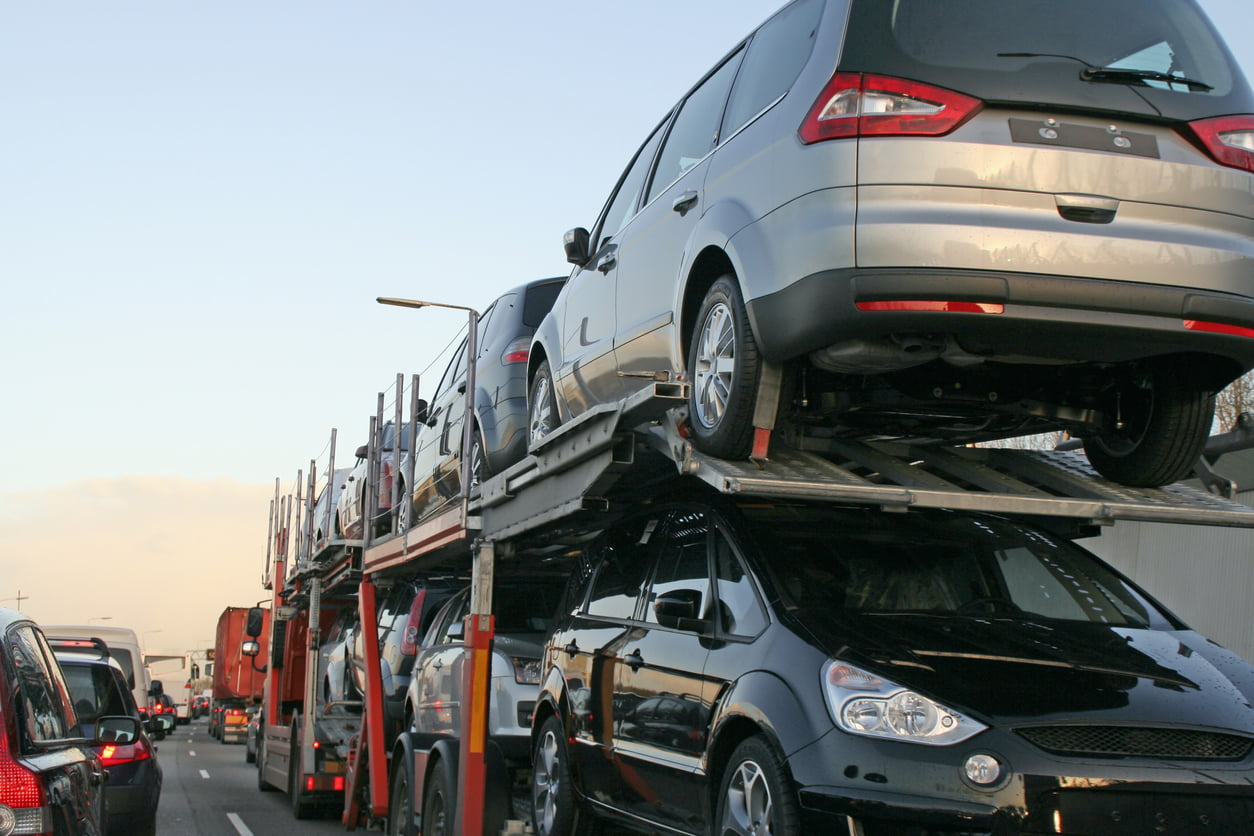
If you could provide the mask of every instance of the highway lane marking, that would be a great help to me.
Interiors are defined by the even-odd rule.
[[[210,777],[209,772],[204,769],[200,769],[199,773],[203,779],[209,779]]]
[[[254,836],[253,832],[246,826],[237,813],[228,813],[227,818],[240,836]]]

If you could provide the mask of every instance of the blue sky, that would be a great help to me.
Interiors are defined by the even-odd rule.
[[[0,521],[9,532],[51,519],[116,525],[111,547],[142,560],[159,553],[174,560],[207,530],[227,537],[204,560],[231,550],[250,552],[247,587],[231,601],[213,600],[209,616],[254,594],[264,542],[267,486],[291,482],[339,428],[341,462],[364,440],[377,393],[390,387],[397,373],[424,373],[430,387],[444,368],[437,355],[465,323],[460,312],[380,307],[376,296],[405,296],[480,307],[521,280],[568,273],[560,243],[564,229],[590,224],[631,153],[675,98],[783,0],[636,0],[632,2],[458,3],[323,0],[111,1],[107,3],[6,3],[0,13],[0,351],[4,360],[4,466],[0,474]],[[1254,61],[1248,0],[1201,0],[1250,75]],[[150,528],[153,497],[162,490],[191,498],[179,528],[157,538]],[[245,535],[202,486],[233,496],[256,485],[260,495]],[[0,564],[5,584],[37,588],[48,569],[17,558]],[[53,530],[48,541],[20,541],[49,560],[70,560]],[[67,621],[72,614],[44,609],[43,620]],[[250,514],[251,493],[230,514]],[[155,614],[141,629],[167,629]]]

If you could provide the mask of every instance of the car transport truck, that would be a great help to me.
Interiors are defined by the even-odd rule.
[[[250,607],[226,607],[220,615],[217,626],[212,677],[211,734],[225,744],[244,742],[248,723],[248,708],[261,701],[264,685],[264,669],[255,666],[254,658],[243,655],[242,648],[247,635],[245,629]],[[262,610],[262,624],[258,637],[259,641],[268,641],[270,610]]]
[[[684,387],[662,382],[621,402],[597,407],[555,431],[518,464],[477,484],[438,513],[411,521],[396,500],[385,533],[363,532],[362,540],[313,539],[311,520],[323,474],[334,473],[334,430],[326,463],[313,462],[287,497],[276,484],[266,562],[274,630],[259,655],[267,665],[258,787],[288,791],[297,817],[311,816],[319,807],[336,811],[348,830],[384,828],[387,833],[494,833],[529,823],[545,835],[581,831],[594,813],[611,821],[623,811],[601,801],[634,791],[623,776],[601,777],[590,751],[611,759],[632,751],[640,764],[691,763],[707,784],[706,819],[720,814],[713,799],[735,744],[729,730],[753,725],[710,693],[667,691],[636,705],[601,705],[599,711],[627,719],[598,733],[612,736],[633,723],[649,741],[642,749],[618,748],[579,725],[597,712],[567,675],[561,704],[538,705],[529,754],[547,769],[572,769],[557,753],[575,752],[574,772],[535,772],[533,763],[508,755],[490,733],[494,696],[491,667],[495,625],[493,589],[499,581],[557,570],[579,579],[593,563],[587,550],[617,524],[667,495],[704,503],[717,496],[761,507],[797,503],[868,511],[889,521],[933,514],[1018,521],[1062,542],[1126,521],[1254,528],[1254,508],[1182,483],[1154,489],[1124,487],[1097,476],[1079,452],[924,446],[898,442],[832,440],[812,450],[774,444],[766,458],[738,463],[702,455],[685,436]],[[459,729],[437,736],[419,733],[413,720],[397,735],[385,724],[376,612],[384,591],[402,580],[458,574],[470,579],[469,613],[456,635],[462,643]],[[321,637],[340,611],[356,607],[367,671],[360,699],[331,701],[320,687]],[[662,735],[664,711],[673,717],[702,716],[712,724],[675,736],[709,749],[696,760]],[[704,624],[682,596],[665,600],[669,631],[701,633]],[[856,833],[875,833],[875,813],[843,798],[838,816]],[[1241,810],[1254,801],[1221,780],[1214,791]],[[1251,446],[1248,432],[1212,438],[1215,450]],[[872,805],[888,798],[867,777],[856,797]],[[626,671],[641,663],[621,646],[615,663]],[[568,724],[558,745],[543,733],[555,723]],[[587,793],[577,804],[568,783],[574,773]],[[422,415],[412,381],[410,421]],[[398,377],[395,421],[404,420]],[[370,437],[383,425],[382,400]],[[1236,736],[1254,740],[1254,723]],[[727,726],[709,720],[717,708]],[[1050,663],[1082,667],[1082,659]],[[986,617],[999,617],[990,600]],[[1205,461],[1198,468],[1216,479]]]

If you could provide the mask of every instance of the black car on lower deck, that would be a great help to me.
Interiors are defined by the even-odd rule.
[[[146,733],[141,732],[136,739],[124,744],[112,742],[94,746],[107,773],[105,800],[107,815],[106,833],[112,836],[155,836],[157,811],[162,785],[162,771],[156,756],[156,747]],[[103,716],[129,716],[142,723],[140,714],[120,666],[110,658],[106,644],[101,639],[55,639],[51,642],[57,660],[63,672],[84,736],[93,737],[98,719]]]
[[[1254,812],[1254,667],[1190,629],[1138,587],[1067,538],[1018,520],[953,511],[886,511],[701,496],[655,506],[611,525],[583,554],[582,578],[545,651],[545,677],[533,727],[533,821],[540,836],[582,832],[590,814],[638,826],[687,833],[857,833],[869,836],[1048,833],[1129,836],[1151,833],[1248,832]]]

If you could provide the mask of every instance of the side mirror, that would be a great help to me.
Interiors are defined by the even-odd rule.
[[[263,629],[265,612],[263,608],[259,607],[253,607],[248,610],[246,618],[245,633],[249,636],[255,638],[261,635]]]
[[[420,424],[425,423],[428,416],[429,404],[425,399],[419,398],[416,405],[416,421]]]
[[[705,624],[699,617],[698,608],[702,597],[700,591],[689,589],[678,589],[669,591],[657,597],[652,605],[659,625],[675,629],[698,630]]]
[[[257,657],[260,653],[260,644],[255,640],[246,640],[241,645],[241,651],[242,655],[250,657]]]
[[[141,725],[138,719],[127,716],[105,716],[98,718],[95,729],[95,745],[110,744],[127,745],[135,743],[140,737]]]
[[[368,445],[361,445],[356,449],[355,454],[356,458],[360,459],[364,459],[368,457]]]
[[[563,237],[564,248],[567,262],[576,265],[581,266],[587,263],[590,257],[590,234],[587,229],[579,227],[567,231]]]

